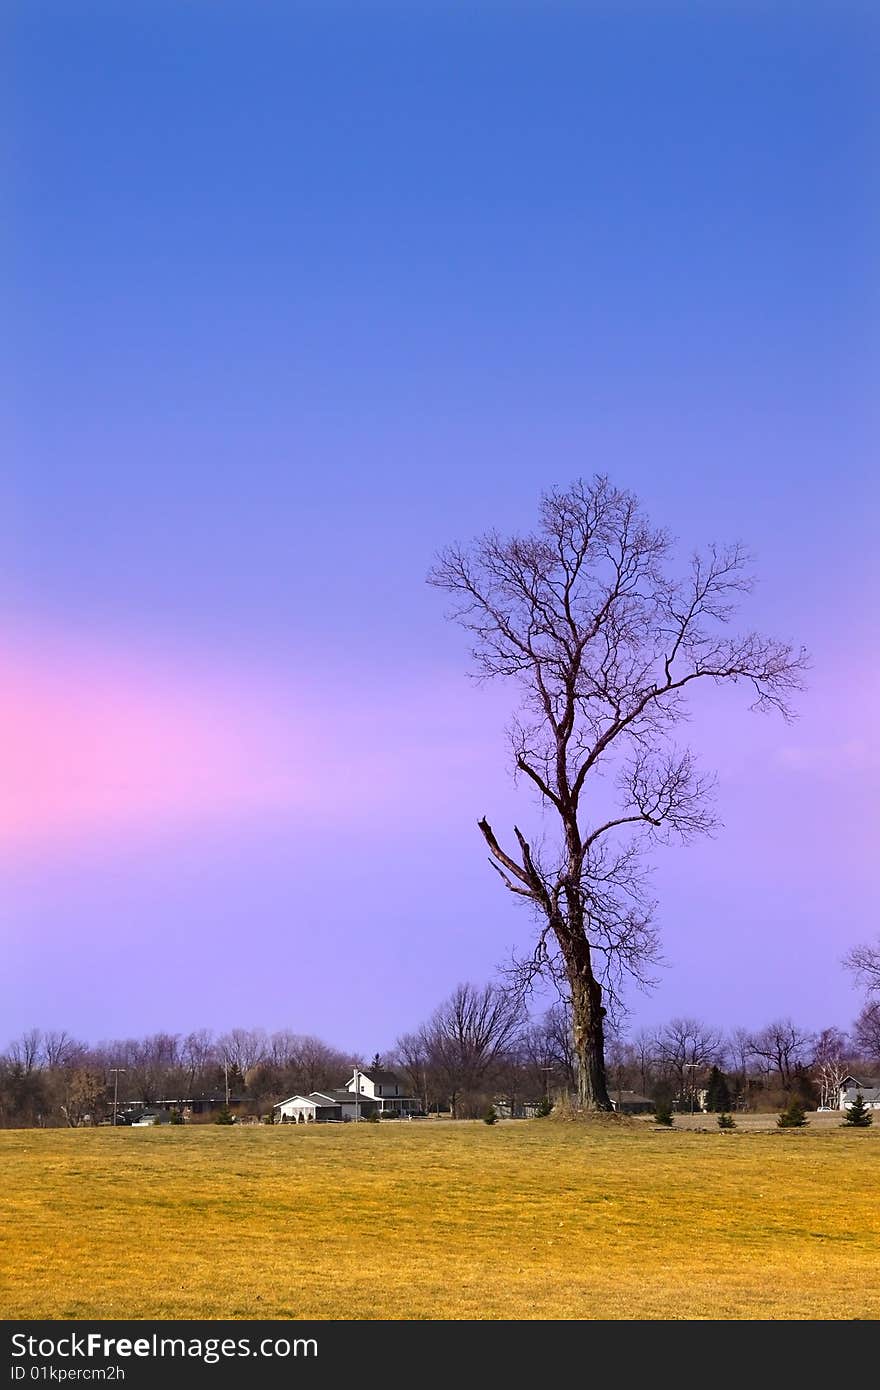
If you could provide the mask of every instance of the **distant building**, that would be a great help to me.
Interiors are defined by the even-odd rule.
[[[151,1124],[167,1122],[173,1112],[179,1113],[186,1120],[213,1117],[227,1106],[226,1092],[214,1093],[200,1093],[191,1097],[163,1099],[153,1102],[129,1101],[119,1107],[118,1124]],[[230,1094],[227,1107],[234,1115],[246,1105],[246,1098]]]
[[[513,1100],[509,1097],[500,1097],[493,1100],[493,1107],[499,1119],[524,1118],[534,1118],[538,1115],[541,1105],[541,1101],[527,1100]]]
[[[609,1093],[614,1110],[619,1113],[633,1114],[654,1112],[655,1104],[651,1099],[633,1091],[622,1090]]]
[[[866,1107],[870,1109],[880,1109],[880,1080],[867,1078],[862,1082],[851,1076],[846,1076],[841,1083],[838,1108],[842,1111],[847,1110],[855,1103],[857,1095],[861,1094]]]
[[[357,1096],[346,1089],[292,1096],[272,1107],[281,1123],[317,1123],[352,1121],[358,1117],[365,1118],[379,1111],[378,1101],[365,1097]]]
[[[353,1094],[357,1091],[364,1098],[378,1103],[380,1117],[390,1118],[422,1113],[422,1102],[411,1094],[411,1088],[404,1077],[395,1071],[378,1069],[367,1072],[355,1068],[351,1078],[346,1084],[346,1089]]]
[[[341,1088],[294,1095],[276,1104],[273,1108],[276,1119],[283,1123],[321,1123],[347,1121],[378,1115],[384,1118],[401,1118],[423,1113],[420,1101],[410,1094],[405,1078],[393,1071],[374,1069],[368,1073],[355,1068],[349,1081]]]

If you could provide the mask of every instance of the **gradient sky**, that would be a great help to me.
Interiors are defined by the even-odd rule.
[[[186,0],[76,5],[18,0],[6,7],[3,164],[12,204],[2,235],[3,355],[0,700],[0,1045],[25,1026],[63,1027],[88,1038],[200,1026],[289,1027],[372,1053],[418,1022],[460,979],[485,980],[530,929],[487,865],[475,820],[536,825],[540,813],[507,779],[503,729],[512,695],[467,682],[465,643],[423,578],[436,547],[489,527],[528,528],[541,488],[601,469],[636,492],[683,545],[741,538],[756,552],[761,580],[747,622],[809,646],[815,663],[796,727],[747,712],[739,695],[704,701],[691,731],[706,764],[719,770],[723,832],[712,843],[658,853],[657,885],[668,967],[652,997],[633,996],[636,1027],[680,1013],[753,1026],[788,1012],[807,1025],[848,1024],[859,1004],[838,959],[877,925],[877,547],[876,426],[868,397],[878,369],[877,21],[868,4],[361,4]]]

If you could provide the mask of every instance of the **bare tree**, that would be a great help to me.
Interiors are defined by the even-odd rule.
[[[251,1029],[233,1028],[219,1039],[218,1048],[222,1060],[237,1071],[240,1077],[244,1078],[248,1072],[265,1059],[267,1052],[267,1040],[263,1029]]]
[[[776,1070],[781,1086],[787,1090],[791,1088],[796,1068],[804,1063],[808,1051],[815,1040],[809,1032],[799,1028],[790,1018],[774,1021],[752,1036],[750,1044],[752,1054],[763,1062],[768,1073]]]
[[[63,1099],[60,1108],[68,1127],[75,1128],[89,1122],[95,1123],[106,1108],[108,1089],[104,1075],[84,1067],[75,1069],[67,1076]]]
[[[880,938],[876,945],[866,944],[856,945],[844,958],[843,965],[854,974],[854,982],[865,987],[869,995],[880,993]]]
[[[70,1066],[76,1058],[85,1051],[84,1045],[76,1041],[64,1030],[53,1030],[42,1034],[42,1055],[45,1066],[49,1069],[53,1069]]]
[[[720,1031],[693,1018],[675,1018],[663,1027],[655,1039],[657,1059],[669,1076],[674,1079],[679,1096],[694,1093],[696,1086],[695,1071],[716,1064],[721,1057],[723,1046],[722,1035]]]
[[[604,1054],[607,1005],[625,976],[646,984],[658,949],[643,853],[653,842],[688,841],[711,830],[710,781],[697,771],[690,751],[675,746],[672,733],[686,716],[686,695],[699,684],[746,683],[754,696],[752,707],[790,714],[788,697],[799,688],[806,655],[781,642],[751,633],[731,637],[726,631],[740,597],[751,589],[746,556],[739,545],[695,555],[684,578],[670,574],[671,542],[666,533],[651,526],[634,497],[599,477],[544,495],[536,533],[507,539],[490,532],[468,548],[452,546],[439,555],[428,581],[454,596],[450,616],[473,635],[473,658],[480,678],[509,678],[519,685],[523,700],[510,732],[515,772],[529,779],[559,832],[550,848],[539,847],[514,826],[516,850],[505,850],[485,816],[478,823],[496,869],[509,890],[532,905],[540,925],[534,953],[524,965],[523,983],[546,971],[562,984],[569,998],[582,1107],[610,1110]],[[602,775],[612,766],[617,770],[617,797],[603,806]]]
[[[219,1064],[219,1057],[212,1033],[206,1029],[200,1029],[187,1034],[180,1047],[180,1060],[184,1097],[190,1097],[196,1089],[207,1090],[207,1079],[210,1073],[215,1072]]]
[[[865,1058],[873,1064],[880,1064],[880,1001],[875,1000],[866,1004],[856,1021],[853,1030],[854,1040],[860,1052],[864,1054]]]
[[[33,1028],[23,1033],[9,1045],[8,1055],[11,1061],[20,1068],[24,1074],[29,1074],[39,1068],[42,1051],[43,1037],[41,1030]]]
[[[557,1002],[550,1006],[539,1020],[526,1029],[523,1036],[524,1054],[529,1064],[536,1073],[540,1073],[541,1091],[545,1093],[554,1088],[570,1092],[576,1089],[577,1064],[574,1051],[571,1022],[568,1011],[563,1003]]]
[[[820,1090],[820,1106],[824,1109],[837,1109],[842,1083],[848,1071],[848,1039],[842,1031],[834,1027],[829,1027],[821,1031],[816,1038],[813,1059],[813,1067]]]
[[[493,983],[481,988],[468,984],[458,986],[448,1000],[438,1008],[422,1031],[424,1049],[431,1065],[444,1080],[454,1118],[457,1114],[461,1095],[478,1090],[491,1070],[518,1039],[526,1017],[521,999]]]
[[[642,1095],[649,1095],[649,1088],[653,1082],[653,1071],[657,1053],[656,1039],[648,1029],[642,1029],[633,1037],[633,1050],[638,1069],[639,1081],[638,1087]]]
[[[430,1072],[430,1059],[426,1039],[423,1033],[405,1033],[396,1042],[396,1061],[413,1087],[413,1092],[421,1098],[425,1113],[429,1112]]]

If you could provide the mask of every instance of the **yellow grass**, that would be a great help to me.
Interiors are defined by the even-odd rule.
[[[111,1129],[1,1132],[0,1316],[59,1318],[873,1318],[880,1315],[880,1126],[857,1134],[834,1127],[791,1133],[656,1132],[648,1123],[590,1126],[550,1120],[496,1125],[421,1123],[323,1127]]]

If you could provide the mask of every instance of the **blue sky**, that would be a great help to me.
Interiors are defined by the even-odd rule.
[[[473,821],[524,814],[505,776],[503,691],[481,695],[464,679],[465,648],[423,578],[436,547],[490,527],[527,528],[541,488],[601,469],[635,490],[684,545],[741,537],[756,551],[762,582],[748,620],[811,647],[815,665],[799,728],[786,731],[727,706],[696,724],[701,753],[721,771],[725,834],[715,843],[663,858],[658,879],[670,965],[654,998],[635,1001],[640,1022],[682,1011],[755,1024],[778,1012],[845,1024],[858,1003],[836,961],[876,921],[877,887],[866,860],[876,823],[877,753],[870,705],[877,580],[874,385],[877,367],[876,19],[867,5],[596,5],[88,4],[9,7],[4,160],[11,196],[0,275],[6,317],[1,508],[10,780],[0,907],[11,967],[2,984],[6,1032],[34,1023],[90,1034],[238,1023],[301,1028],[371,1051],[412,1025],[460,978],[484,978],[528,930],[486,868]],[[328,993],[296,986],[331,969],[340,979]]]

